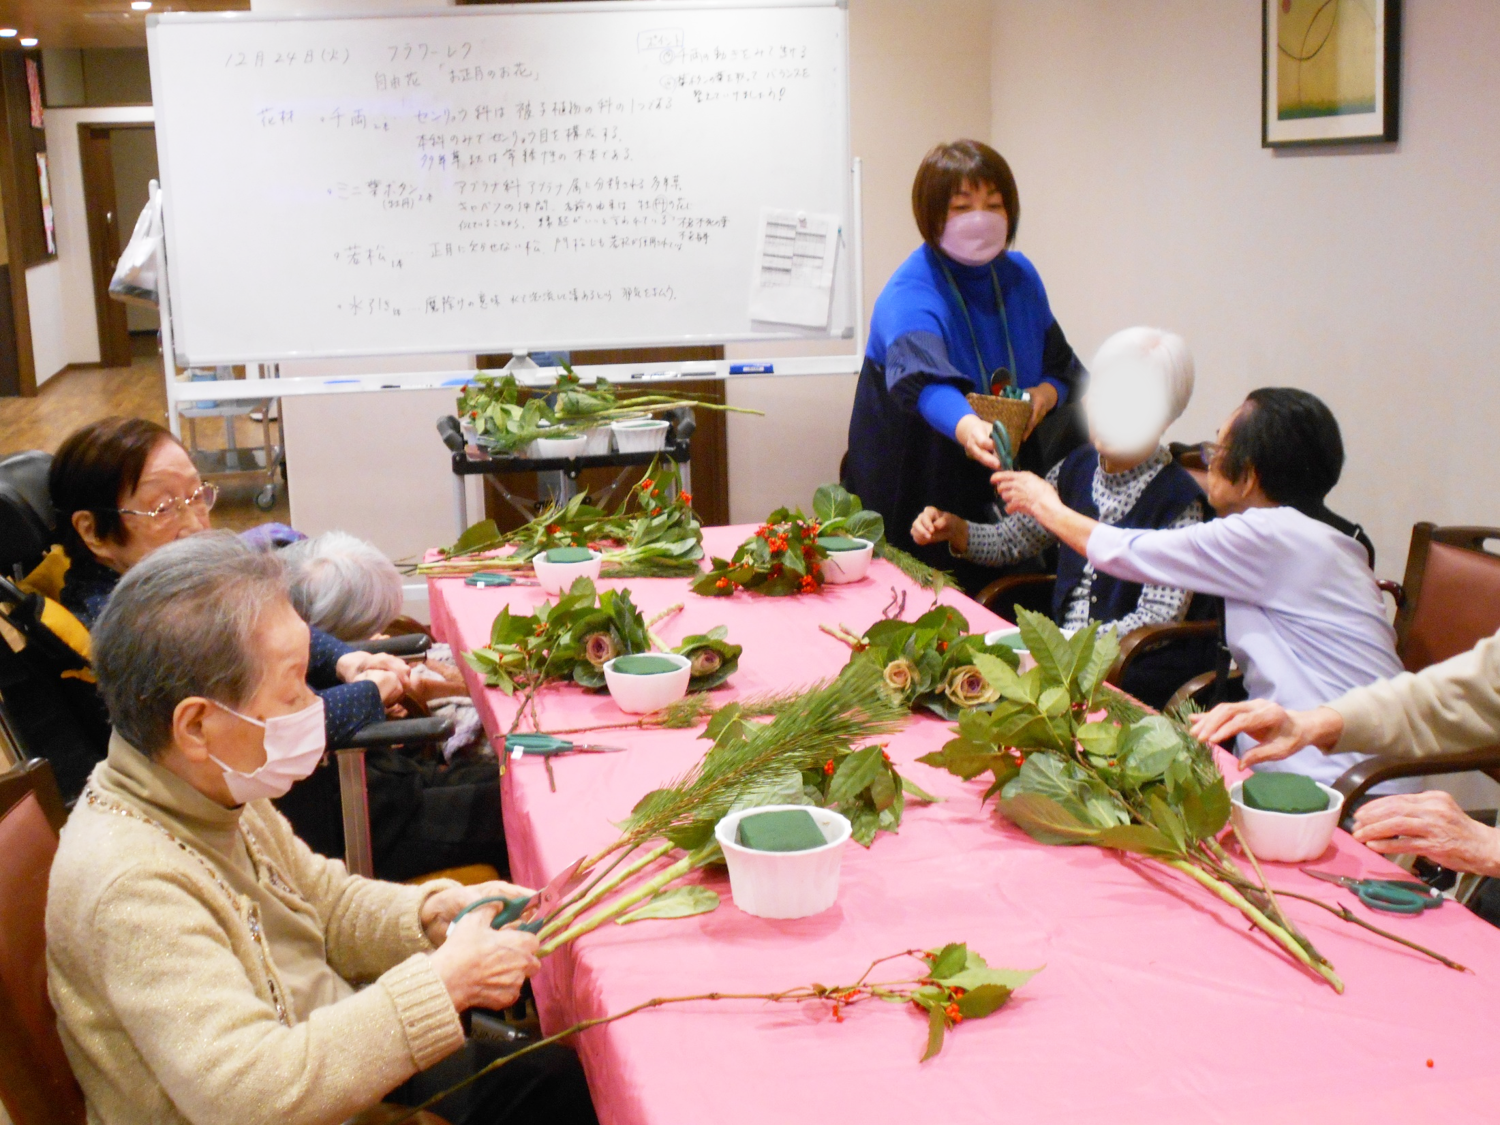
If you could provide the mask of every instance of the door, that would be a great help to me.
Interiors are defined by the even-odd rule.
[[[126,307],[108,296],[108,287],[121,252],[120,226],[109,126],[79,124],[80,156],[90,250],[101,365],[106,367],[130,366],[132,356]]]

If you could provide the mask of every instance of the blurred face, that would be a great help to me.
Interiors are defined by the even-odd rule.
[[[265,765],[264,729],[196,696],[178,703],[174,717],[174,760],[192,763],[185,771],[176,769],[202,792],[226,805],[233,806],[221,769],[211,758],[247,774]],[[286,599],[281,599],[263,613],[252,644],[263,677],[251,696],[233,709],[261,721],[297,712],[313,704],[316,698],[306,682],[309,653],[309,629]]]
[[[206,488],[188,453],[174,441],[162,439],[150,453],[135,488],[118,498],[122,533],[118,542],[97,537],[92,513],[74,513],[73,522],[85,544],[102,563],[122,573],[156,549],[178,539],[208,530],[214,489]]]
[[[1155,452],[1167,427],[1170,412],[1165,379],[1144,360],[1137,363],[1118,363],[1093,373],[1084,403],[1092,443],[1102,456],[1112,461],[1137,463]]]
[[[948,217],[971,211],[986,211],[1006,215],[1006,210],[1003,198],[999,190],[988,184],[978,184],[965,180],[953,194],[950,199],[948,209]]]

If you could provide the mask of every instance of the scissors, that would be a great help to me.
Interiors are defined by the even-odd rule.
[[[471,574],[465,578],[465,585],[476,587],[505,587],[517,585],[524,586],[539,586],[538,581],[520,578],[507,574],[495,572],[482,571]]]
[[[1443,897],[1440,891],[1418,882],[1403,880],[1359,879],[1303,868],[1303,873],[1315,878],[1338,885],[1353,892],[1368,909],[1396,914],[1417,915],[1442,905]]]
[[[519,925],[518,929],[535,934],[548,922],[561,901],[576,888],[581,881],[579,872],[585,859],[581,857],[566,868],[535,895],[513,898],[494,896],[478,899],[461,910],[453,919],[449,926],[455,924],[467,914],[482,906],[497,903],[503,904],[503,908],[495,915],[490,924],[492,929],[499,930],[530,912],[533,916]]]
[[[515,758],[520,758],[527,754],[543,757],[551,792],[557,792],[551,760],[556,755],[575,752],[582,753],[608,753],[625,751],[625,747],[586,744],[582,745],[555,736],[544,734],[511,734],[505,736],[505,749]]]

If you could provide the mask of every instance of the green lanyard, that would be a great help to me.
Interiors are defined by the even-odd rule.
[[[993,393],[993,372],[988,373],[971,317],[964,299],[949,268],[939,257],[939,262],[950,290],[959,305],[971,338],[981,378],[986,380],[982,393]],[[990,272],[994,294],[1004,333],[1009,363],[1008,371],[1012,385],[1018,387],[1019,377],[1008,324],[1008,318],[997,273],[992,262]]]

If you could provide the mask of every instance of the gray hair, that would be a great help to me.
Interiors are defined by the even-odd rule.
[[[263,613],[288,593],[284,566],[275,556],[257,552],[232,533],[219,530],[182,539],[154,551],[127,572],[113,592],[92,633],[92,662],[114,729],[140,751],[157,757],[171,745],[174,710],[183,699],[196,696],[214,699],[231,706],[242,706],[258,687],[263,674],[254,637]]]
[[[388,625],[401,611],[404,599],[400,574],[388,558],[373,545],[345,532],[333,531],[286,546],[281,553],[289,568],[292,603],[308,624],[347,642],[365,641]]]

